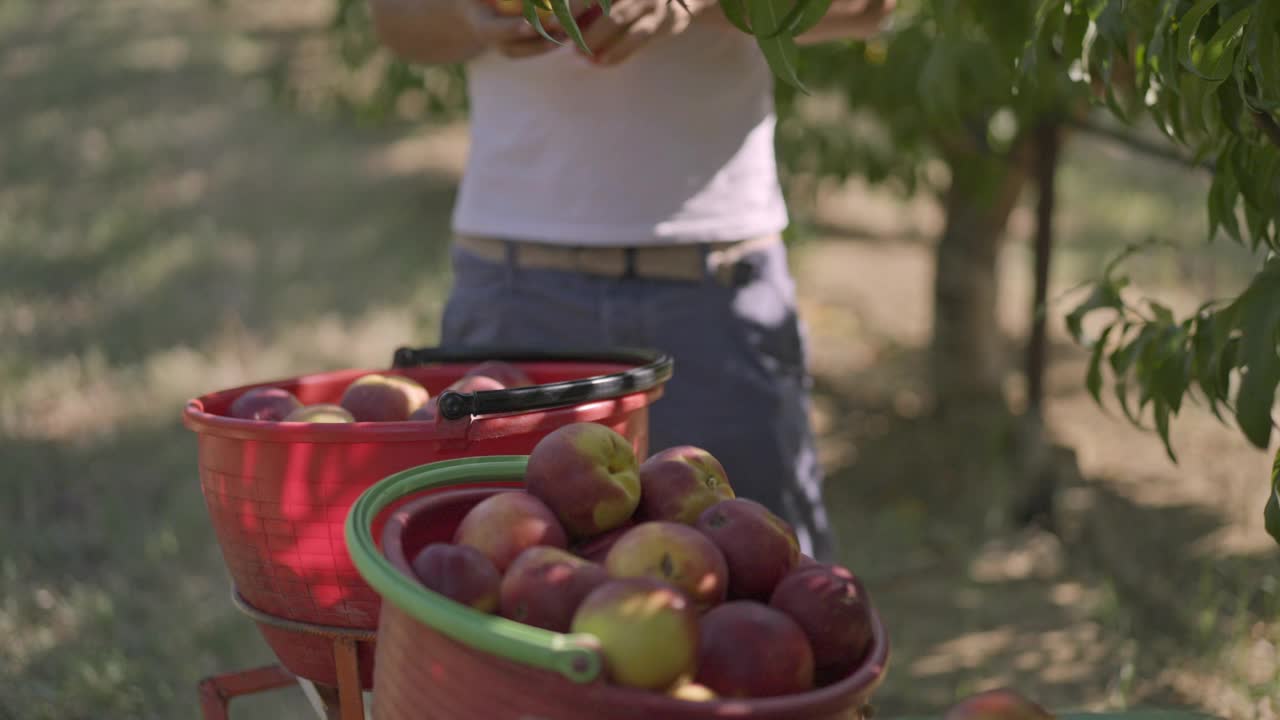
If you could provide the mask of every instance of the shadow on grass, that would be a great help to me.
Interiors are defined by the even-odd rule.
[[[193,717],[198,679],[213,672],[242,669],[273,660],[251,623],[234,610],[228,598],[229,587],[204,508],[192,459],[195,449],[190,433],[176,425],[132,430],[85,445],[0,438],[0,453],[10,480],[0,485],[0,547],[24,549],[18,554],[5,553],[0,585],[4,606],[0,616],[6,624],[40,626],[42,632],[13,635],[0,655],[0,715],[43,720]],[[306,706],[289,691],[243,704],[264,713],[258,717],[307,717],[288,713]]]
[[[996,508],[1020,481],[1007,453],[1012,449],[1000,424],[983,426],[980,418],[935,420],[901,398],[919,395],[923,357],[915,350],[885,354],[876,365],[851,377],[817,377],[814,401],[827,417],[827,502],[841,537],[844,560],[864,579],[890,629],[894,650],[887,679],[875,698],[880,716],[937,712],[963,695],[998,685],[1013,686],[1057,710],[1109,707],[1203,708],[1204,699],[1173,688],[1163,670],[1213,657],[1259,622],[1277,615],[1275,554],[1195,559],[1199,543],[1224,527],[1224,519],[1200,508],[1141,506],[1105,491],[1106,483],[1084,479],[1125,557],[1098,557],[1107,548],[1076,521],[1064,520],[1056,535],[1034,528],[1013,528]],[[1140,596],[1158,589],[1163,609]],[[1254,689],[1275,694],[1273,677]]]
[[[72,15],[73,20],[34,21],[0,57],[0,67],[25,53],[32,70],[6,78],[0,135],[7,139],[0,165],[0,300],[41,314],[40,327],[17,333],[0,331],[6,346],[35,364],[94,348],[115,365],[136,362],[154,350],[179,345],[198,347],[211,331],[230,316],[262,337],[321,313],[350,319],[377,307],[407,303],[422,287],[447,281],[448,216],[455,178],[423,172],[417,179],[382,173],[367,163],[405,128],[351,130],[295,117],[285,120],[250,76],[237,76],[225,67],[226,38],[219,33],[199,34],[181,24],[183,15],[140,6]]]

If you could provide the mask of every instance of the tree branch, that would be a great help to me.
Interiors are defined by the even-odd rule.
[[[1213,163],[1206,161],[1195,162],[1170,147],[1158,144],[1124,132],[1101,125],[1087,118],[1070,118],[1067,122],[1072,127],[1084,132],[1108,139],[1137,152],[1159,159],[1186,166],[1195,167],[1212,172],[1216,169]]]

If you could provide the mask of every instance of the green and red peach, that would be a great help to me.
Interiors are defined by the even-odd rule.
[[[720,501],[735,497],[723,467],[718,460],[707,451],[697,447],[685,445],[665,449],[651,456],[640,465],[639,473],[642,490],[638,514],[642,519],[678,522],[692,526],[704,510]]]
[[[529,455],[525,477],[527,491],[547,504],[574,538],[587,538],[617,528],[630,519],[639,503],[641,492],[636,455],[629,441],[613,429],[601,424],[582,422],[562,426],[539,441]]]
[[[339,405],[328,403],[319,403],[298,408],[283,419],[288,422],[335,423],[349,423],[354,422],[353,416],[345,409]]]
[[[699,635],[697,615],[688,599],[681,593],[665,583],[647,578],[613,579],[593,590],[580,605],[571,624],[571,631],[596,636],[608,677],[616,684],[652,690],[665,690],[682,678],[691,675],[695,668]]]
[[[679,523],[654,521],[638,524],[620,537],[607,554],[604,566],[613,577],[645,577],[666,582],[682,592],[691,600],[698,611],[704,611],[725,600],[728,582],[728,570],[724,556],[712,541],[696,529]]]
[[[357,422],[381,422],[404,421],[427,399],[415,390],[408,378],[372,373],[360,377],[346,388],[339,404],[353,416]]]

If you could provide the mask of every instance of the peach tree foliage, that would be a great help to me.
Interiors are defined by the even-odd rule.
[[[1112,261],[1086,298],[1064,318],[1073,339],[1091,351],[1084,384],[1100,405],[1105,375],[1124,416],[1136,426],[1153,428],[1176,463],[1168,429],[1186,401],[1202,401],[1224,422],[1230,415],[1245,437],[1258,448],[1268,448],[1280,365],[1280,126],[1280,2],[1273,0],[1038,0],[1022,4],[993,0],[920,0],[904,3],[889,34],[872,42],[808,48],[800,53],[800,70],[814,93],[834,90],[848,108],[880,118],[869,138],[860,138],[840,126],[816,127],[786,113],[779,133],[783,156],[820,173],[895,182],[908,191],[929,182],[926,160],[946,152],[967,127],[987,151],[999,152],[1023,131],[995,133],[997,119],[1024,129],[1071,109],[1073,101],[1085,96],[1127,124],[1149,119],[1191,159],[1212,165],[1213,182],[1206,197],[1209,219],[1205,240],[1224,236],[1257,252],[1259,267],[1250,285],[1236,297],[1209,299],[1188,317],[1179,317],[1155,299],[1130,300],[1122,292],[1128,281],[1121,268],[1139,249],[1127,248]],[[1280,456],[1264,511],[1268,532],[1280,542]],[[1085,334],[1084,318],[1096,314],[1106,320],[1095,334]],[[782,86],[779,99],[784,108],[798,98]]]
[[[1116,401],[1130,423],[1155,430],[1176,462],[1168,431],[1186,401],[1204,402],[1223,422],[1232,417],[1244,436],[1259,449],[1269,446],[1276,387],[1280,382],[1280,126],[1280,0],[901,0],[887,32],[872,40],[797,48],[793,38],[822,18],[831,0],[721,0],[721,7],[742,31],[752,33],[779,79],[779,152],[785,170],[838,178],[856,175],[910,192],[939,189],[927,169],[936,157],[1000,165],[1035,126],[1075,112],[1081,102],[1093,102],[1128,124],[1148,119],[1191,158],[1212,165],[1214,179],[1205,199],[1209,216],[1206,239],[1224,236],[1259,253],[1259,268],[1250,285],[1235,298],[1211,298],[1185,318],[1153,299],[1130,300],[1122,293],[1128,281],[1122,269],[1139,249],[1123,250],[1065,319],[1072,338],[1091,352],[1084,384],[1099,405],[1107,375]],[[460,68],[423,69],[390,62],[373,106],[387,109],[404,87],[428,88],[429,111],[437,115],[465,112]],[[376,51],[361,0],[339,0],[336,18],[350,63],[361,64]],[[808,94],[835,97],[844,110],[873,121],[851,133],[848,116],[823,123],[795,110]],[[1280,456],[1265,509],[1266,529],[1280,542]],[[547,0],[547,6],[571,27],[566,0]],[[1106,320],[1095,334],[1085,334],[1084,319],[1095,314]],[[525,0],[526,17],[537,24],[537,0]]]

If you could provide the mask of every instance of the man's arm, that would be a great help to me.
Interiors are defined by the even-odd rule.
[[[896,0],[832,0],[829,10],[820,22],[812,29],[796,38],[797,44],[808,45],[838,40],[867,39],[877,34],[882,28],[885,21],[896,6]]]
[[[466,61],[480,54],[485,48],[484,42],[473,32],[458,0],[368,0],[376,33],[381,43],[405,61],[423,64],[447,64]]]

